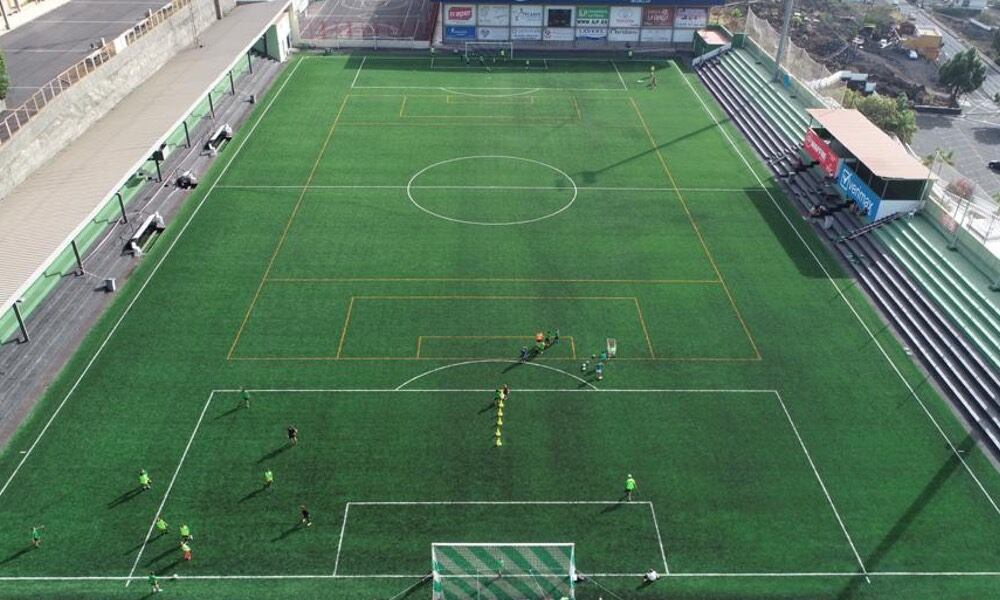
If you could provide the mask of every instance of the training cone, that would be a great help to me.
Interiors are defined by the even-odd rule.
[[[504,444],[502,444],[502,439],[498,437],[497,437],[495,441],[495,447],[500,447]]]
[[[495,437],[500,438],[502,435],[501,427],[498,425],[495,431]]]
[[[497,428],[502,427],[503,423],[502,418],[499,414],[497,418]]]
[[[498,408],[501,409],[504,407],[504,403],[502,399],[498,401]]]
[[[497,414],[498,417],[502,417],[503,415],[503,411],[502,407],[498,407]]]

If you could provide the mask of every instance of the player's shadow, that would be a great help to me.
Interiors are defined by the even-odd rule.
[[[247,494],[238,500],[238,503],[242,503],[251,500],[255,498],[265,491],[266,488],[260,487],[252,491]]]
[[[237,405],[215,417],[215,420],[223,419],[231,415],[240,411],[242,406]]]
[[[605,514],[613,512],[618,510],[622,507],[624,503],[624,499],[620,499],[617,503],[607,505],[602,508],[600,512],[601,514]]]
[[[30,552],[34,549],[34,545],[29,545],[12,554],[1,561],[0,560],[0,565],[4,565],[14,561],[26,554]]]
[[[178,565],[183,561],[179,558],[171,563],[155,571],[156,575],[164,575],[168,571],[173,570]]]
[[[276,537],[271,539],[271,542],[276,542],[281,541],[285,539],[295,533],[300,532],[303,528],[300,524],[296,524],[283,532]]]
[[[260,464],[275,458],[292,447],[291,443],[287,443],[282,446],[275,449],[261,457],[257,462],[257,464]]]
[[[428,584],[432,581],[432,576],[427,575],[414,585],[397,598],[401,600],[412,596],[418,592],[425,589]]]
[[[874,550],[862,559],[867,571],[876,571],[880,563],[905,533],[951,476],[962,468],[962,462],[957,454],[953,453],[949,457],[925,486],[921,492],[907,508]],[[852,578],[838,596],[836,600],[847,600],[855,598],[860,586],[866,585],[865,577],[858,576]],[[961,453],[968,453],[976,444],[976,440],[969,434],[956,448]]]
[[[178,546],[171,545],[170,547],[159,554],[153,557],[149,558],[146,563],[146,566],[150,566],[156,563],[168,555],[172,553],[180,553],[180,550]]]
[[[107,504],[107,509],[112,509],[133,499],[138,496],[144,491],[141,485],[134,488],[122,494]]]
[[[651,581],[645,578],[644,577],[642,583],[635,588],[636,591],[640,591],[645,589],[653,584],[653,581]]]
[[[482,414],[490,411],[491,410],[495,409],[497,406],[495,402],[489,402],[489,403],[485,405],[482,409],[478,411],[478,414]]]

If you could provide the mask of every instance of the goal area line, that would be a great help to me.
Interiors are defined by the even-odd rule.
[[[368,579],[420,579],[429,577],[429,572],[420,574],[372,574],[354,575],[310,574],[184,575],[178,575],[176,580],[209,581],[236,580],[253,581],[257,580]],[[660,578],[686,578],[690,579],[707,578],[864,578],[867,574],[858,572],[817,572],[672,572],[668,574],[660,574]],[[875,572],[869,571],[866,576],[875,578],[1000,578],[1000,571],[895,571]],[[0,582],[124,582],[144,579],[144,576],[95,575],[97,576],[0,576]],[[583,576],[594,578],[640,578],[646,573],[594,573],[579,571]]]

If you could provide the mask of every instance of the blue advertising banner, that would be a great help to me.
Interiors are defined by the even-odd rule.
[[[462,39],[471,40],[476,40],[476,26],[445,26],[445,37],[448,39],[458,40]]]
[[[864,211],[867,219],[871,221],[877,217],[881,201],[880,197],[868,187],[846,163],[842,162],[837,177],[837,185],[846,198],[850,199]]]
[[[562,5],[581,6],[621,6],[636,5],[671,6],[688,7],[695,6],[702,7],[719,6],[724,4],[725,0],[672,0],[546,0],[542,3],[538,0],[513,0],[508,3],[512,5],[526,4]],[[498,4],[498,0],[462,0],[468,4]],[[438,3],[444,0],[433,0]]]

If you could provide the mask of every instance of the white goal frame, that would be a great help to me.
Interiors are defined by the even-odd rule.
[[[514,47],[513,42],[509,41],[465,41],[464,56],[467,61],[470,57],[470,50],[474,50],[476,47],[493,48],[506,51],[506,58],[511,61],[514,57]]]
[[[538,579],[565,578],[566,593],[560,595],[561,598],[575,599],[576,565],[575,543],[567,542],[546,543],[542,542],[533,543],[447,542],[432,543],[431,555],[432,559],[432,600],[452,600],[453,596],[444,591],[446,580],[463,580],[475,582],[475,594],[470,590],[459,592],[461,600],[503,597],[492,591],[483,591],[482,585],[484,581],[497,583],[506,579],[532,582],[538,589],[538,599],[547,599],[552,596],[538,585]],[[474,572],[459,574],[440,574],[439,569],[439,548],[560,548],[568,551],[568,567],[565,573],[541,573],[518,569],[508,573],[502,566],[496,569],[478,569]],[[519,598],[523,596],[523,592],[518,592],[514,595]],[[503,557],[499,560],[503,565]]]

